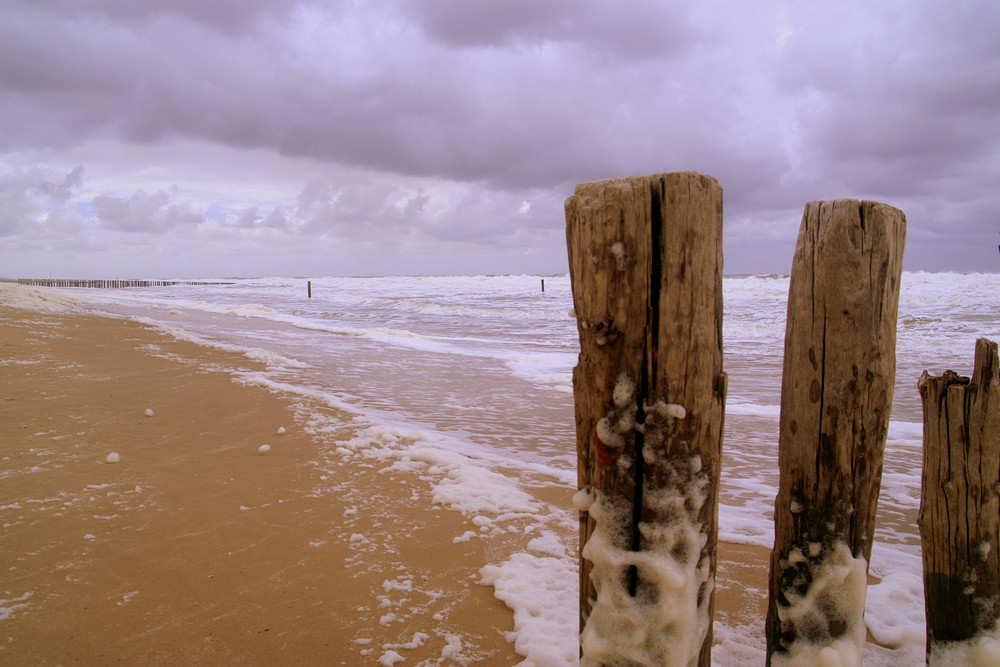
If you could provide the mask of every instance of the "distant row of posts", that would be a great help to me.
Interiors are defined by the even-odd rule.
[[[161,287],[180,285],[208,286],[219,285],[232,285],[234,282],[210,281],[188,281],[137,279],[55,279],[51,278],[45,279],[21,278],[16,281],[20,285],[46,287],[107,289]]]

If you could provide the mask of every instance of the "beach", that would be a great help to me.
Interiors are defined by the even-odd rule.
[[[313,278],[309,297],[298,278],[235,279],[225,284],[116,289],[50,289],[0,284],[0,546],[5,568],[0,594],[0,663],[99,663],[465,664],[576,665],[578,652],[578,534],[571,373],[577,347],[568,276],[547,276],[544,294],[536,276]],[[725,369],[729,377],[720,497],[713,665],[763,664],[763,630],[777,473],[776,447],[786,275],[725,278]],[[896,392],[889,430],[867,596],[865,665],[909,665],[923,660],[924,628],[919,536],[915,524],[920,492],[921,426],[916,380],[922,370],[968,372],[974,339],[998,331],[996,310],[977,308],[1000,289],[997,275],[904,274],[900,308]]]
[[[301,410],[277,392],[241,382],[224,368],[252,373],[262,363],[172,338],[148,326],[122,319],[2,308],[0,312],[0,432],[2,547],[6,567],[0,613],[4,637],[0,659],[13,664],[54,662],[164,664],[179,661],[213,664],[374,664],[405,660],[407,664],[517,664],[523,660],[505,634],[514,629],[514,613],[480,580],[494,542],[460,538],[476,527],[467,516],[432,503],[428,480],[391,462],[347,458],[338,468],[316,466],[317,449],[331,444],[303,429]],[[760,621],[766,595],[766,549],[721,544],[717,614],[732,625]],[[541,499],[571,507],[572,486],[538,489]]]
[[[80,663],[373,664],[394,652],[409,662],[479,660],[511,665],[520,660],[503,633],[512,629],[511,613],[479,580],[483,541],[452,542],[469,528],[463,516],[413,498],[429,492],[426,481],[360,460],[322,473],[310,461],[316,456],[315,437],[305,434],[289,401],[263,388],[238,384],[227,372],[205,368],[231,365],[233,356],[169,338],[145,326],[124,320],[4,309],[0,313],[0,338],[2,369],[0,415],[3,581],[1,662],[8,664]],[[105,462],[113,451],[121,457],[118,463]],[[252,371],[253,361],[241,359],[240,366]]]

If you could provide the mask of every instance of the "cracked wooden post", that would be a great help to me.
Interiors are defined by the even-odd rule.
[[[580,595],[582,664],[710,665],[717,525],[717,506],[726,383],[722,352],[722,188],[714,178],[691,172],[614,179],[578,185],[565,207],[572,290],[580,340],[580,358],[573,374],[580,490],[574,500],[581,513]]]
[[[885,443],[895,382],[896,325],[906,220],[902,212],[890,206],[872,201],[834,200],[807,203],[795,251],[789,287],[779,429],[779,489],[775,504],[775,544],[772,552],[766,629],[768,664],[781,664],[786,658],[798,657],[802,664],[815,664],[840,656],[859,665],[866,634],[863,618],[867,579]]]
[[[928,664],[952,664],[940,653],[992,630],[1000,617],[1000,437],[1000,366],[997,343],[984,338],[976,341],[974,371],[971,379],[947,370],[942,377],[932,377],[925,371],[918,384],[924,412],[924,461],[919,525],[922,538],[927,629]]]

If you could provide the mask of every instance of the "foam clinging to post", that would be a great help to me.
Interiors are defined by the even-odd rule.
[[[697,516],[707,498],[708,481],[701,472],[700,459],[685,462],[684,470],[674,470],[672,464],[657,457],[653,465],[669,467],[668,475],[678,482],[675,486],[645,491],[643,502],[658,515],[672,515],[671,522],[640,522],[638,527],[643,543],[642,551],[633,551],[628,528],[632,520],[631,503],[596,490],[583,490],[573,499],[578,508],[586,507],[595,523],[595,529],[583,550],[583,557],[594,563],[591,575],[597,595],[582,635],[583,664],[627,662],[646,664],[687,666],[696,659],[707,635],[709,624],[708,605],[714,585],[709,556],[702,554],[708,538]],[[635,567],[635,595],[630,594],[628,571]]]
[[[853,667],[861,664],[862,651],[866,636],[864,619],[867,579],[867,564],[864,558],[852,556],[849,546],[841,540],[827,549],[820,557],[810,559],[799,548],[793,548],[781,563],[782,568],[799,567],[802,571],[802,581],[806,588],[786,587],[783,592],[786,602],[777,606],[779,618],[784,626],[794,628],[796,639],[782,651],[772,654],[772,664],[776,667],[807,667],[815,665],[826,667]]]
[[[621,373],[614,388],[612,397],[615,407],[621,409],[626,408],[635,403],[636,389],[636,384],[634,380],[625,373]]]
[[[625,662],[684,667],[698,656],[708,630],[708,601],[713,585],[709,557],[700,555],[707,539],[698,523],[682,511],[671,524],[640,523],[639,528],[648,547],[641,551],[632,551],[626,528],[630,524],[631,510],[629,503],[609,496],[598,490],[580,492],[574,501],[578,507],[586,506],[597,526],[583,549],[583,557],[594,563],[591,576],[598,594],[581,637],[582,665]],[[653,504],[684,507],[687,493],[669,492],[648,500]],[[627,574],[630,567],[636,567],[636,595],[630,595]]]

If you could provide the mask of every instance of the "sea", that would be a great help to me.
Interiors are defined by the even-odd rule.
[[[468,516],[471,531],[455,539],[502,539],[505,521],[530,517],[524,550],[495,549],[493,562],[483,564],[482,579],[514,612],[516,645],[528,664],[576,664],[576,514],[571,507],[540,501],[525,489],[576,488],[576,458],[571,374],[579,351],[569,275],[218,278],[208,283],[125,289],[45,289],[31,292],[61,295],[73,307],[138,320],[180,338],[262,362],[264,370],[227,369],[242,382],[261,385],[299,400],[304,421],[328,450],[317,454],[317,465],[335,465],[336,458],[366,451],[420,468],[434,489],[433,502]],[[866,620],[870,632],[883,648],[868,644],[866,664],[923,664],[924,634],[920,547],[916,521],[920,500],[922,417],[917,381],[924,370],[936,375],[948,369],[970,376],[976,338],[1000,339],[1000,274],[905,272],[902,277],[897,340],[897,379],[887,443],[871,574],[882,582],[869,587]],[[777,442],[788,275],[744,275],[724,277],[724,355],[729,378],[720,497],[720,540],[769,548],[773,545],[772,509],[777,488]],[[763,662],[763,629],[729,625],[716,619],[714,663]],[[309,406],[328,408],[322,417]]]

